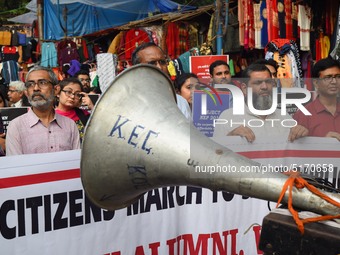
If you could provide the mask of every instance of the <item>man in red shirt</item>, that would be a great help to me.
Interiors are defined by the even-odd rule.
[[[329,58],[322,59],[315,64],[312,71],[312,76],[315,77],[313,82],[318,95],[314,101],[306,105],[306,109],[313,115],[305,115],[300,111],[296,112],[293,118],[301,125],[305,126],[309,131],[309,136],[326,137],[332,137],[338,139],[340,142],[340,102],[338,98],[340,91],[340,63],[337,61],[329,57]]]

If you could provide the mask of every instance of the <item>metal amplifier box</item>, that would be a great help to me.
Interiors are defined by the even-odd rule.
[[[263,220],[259,248],[263,251],[265,255],[340,255],[340,224],[334,222],[330,222],[334,224],[327,224],[319,222],[315,223],[309,223],[304,225],[305,231],[303,235],[300,232],[292,216],[280,213],[270,212]]]

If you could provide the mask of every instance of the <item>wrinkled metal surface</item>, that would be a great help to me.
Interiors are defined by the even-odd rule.
[[[195,166],[230,165],[240,168],[240,166],[258,166],[259,163],[239,155],[216,143],[203,135],[182,115],[177,106],[174,98],[174,90],[170,80],[157,68],[147,65],[141,65],[130,68],[119,75],[113,83],[101,97],[94,110],[86,128],[81,157],[81,177],[84,188],[90,200],[100,207],[110,210],[114,210],[128,206],[145,192],[158,187],[178,185],[198,186],[214,190],[220,190],[276,202],[281,192],[282,187],[287,177],[278,173],[268,173],[264,175],[260,173],[217,173],[213,175],[206,173],[194,173]],[[307,189],[299,190],[294,189],[293,196],[293,204],[298,208],[322,214],[340,214],[340,209],[333,206],[311,193]],[[340,201],[338,194],[330,196]],[[287,201],[287,192],[284,201]]]

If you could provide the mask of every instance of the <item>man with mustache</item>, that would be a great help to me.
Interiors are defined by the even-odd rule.
[[[212,84],[213,86],[216,84],[231,84],[231,76],[230,69],[228,63],[222,60],[217,60],[210,64],[209,68],[209,72],[212,80]]]
[[[297,122],[305,127],[309,130],[309,136],[336,138],[340,142],[340,102],[339,98],[340,88],[340,65],[339,61],[335,60],[330,57],[320,60],[315,64],[312,70],[313,82],[317,92],[317,98],[313,101],[306,105],[306,109],[312,114],[307,116],[300,111],[297,111],[293,117]]]
[[[11,121],[7,129],[6,142],[6,155],[30,154],[37,153],[43,153],[79,149],[80,147],[79,133],[76,125],[73,120],[55,113],[54,106],[55,95],[59,93],[58,80],[53,71],[47,68],[40,66],[35,66],[27,72],[25,85],[27,89],[25,93],[32,107],[27,113],[20,116]]]
[[[282,120],[293,120],[288,114],[282,116],[281,111],[277,109],[270,115],[254,115],[246,105],[244,115],[233,115],[233,109],[231,108],[223,111],[219,117],[219,119],[228,121],[228,124],[216,124],[214,131],[214,138],[217,139],[223,135],[244,137],[249,142],[253,142],[256,137],[272,135],[286,137],[290,141],[294,141],[295,139],[308,135],[308,130],[299,124],[291,128],[282,125]],[[246,99],[247,99],[248,87],[252,88],[252,103],[255,109],[260,110],[269,110],[272,106],[272,90],[276,85],[276,81],[272,79],[271,73],[264,64],[252,64],[242,73],[245,80],[241,87]]]

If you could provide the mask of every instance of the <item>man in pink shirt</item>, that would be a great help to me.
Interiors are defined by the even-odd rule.
[[[330,137],[338,139],[340,142],[340,102],[338,98],[340,91],[340,63],[337,61],[329,57],[318,61],[314,66],[312,72],[312,76],[318,78],[314,78],[313,83],[316,89],[318,96],[314,101],[306,105],[306,108],[312,115],[305,115],[300,111],[296,112],[293,118],[301,125],[305,126],[309,131],[309,136],[324,137]]]
[[[54,100],[55,96],[58,92],[58,80],[53,71],[47,68],[39,66],[35,66],[27,73],[25,86],[27,90],[26,95],[32,107],[27,113],[18,117],[11,121],[7,129],[6,142],[6,155],[28,154],[53,152],[77,149],[80,149],[79,133],[76,125],[73,120],[55,113],[54,106]]]

